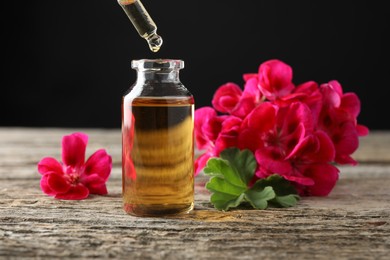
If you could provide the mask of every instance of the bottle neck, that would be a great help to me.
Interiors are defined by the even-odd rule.
[[[146,70],[137,70],[137,83],[143,83],[147,82],[154,83],[180,83],[179,73],[179,69],[148,69]]]

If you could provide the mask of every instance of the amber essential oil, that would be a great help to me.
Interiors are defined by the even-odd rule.
[[[139,97],[123,101],[122,125],[123,165],[123,194],[124,210],[131,215],[144,216],[158,216],[190,212],[194,205],[194,172],[193,168],[194,154],[193,127],[194,102],[193,97],[174,97],[170,98],[162,97]]]

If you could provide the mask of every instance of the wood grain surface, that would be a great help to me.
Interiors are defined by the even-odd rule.
[[[121,259],[331,259],[389,259],[390,247],[390,132],[375,131],[360,139],[360,147],[353,157],[359,161],[359,165],[354,167],[346,166],[340,167],[340,179],[332,193],[327,197],[304,197],[294,208],[255,210],[242,209],[223,212],[215,210],[209,202],[209,193],[204,188],[207,177],[200,175],[196,177],[195,209],[191,214],[165,218],[140,218],[127,215],[122,209],[121,188],[121,130],[89,129],[62,129],[0,128],[0,259],[42,258],[51,259],[57,258],[100,259],[116,258]],[[107,196],[93,196],[81,201],[67,201],[57,200],[42,193],[39,186],[40,177],[35,166],[42,157],[51,156],[61,159],[61,136],[82,130],[89,135],[87,157],[98,148],[105,148],[113,158],[113,170],[107,184],[109,192]]]

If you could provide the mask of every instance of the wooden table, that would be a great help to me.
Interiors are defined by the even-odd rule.
[[[209,195],[203,184],[208,180],[203,176],[196,176],[196,205],[193,213],[182,217],[158,218],[140,218],[129,216],[122,211],[121,188],[121,130],[87,129],[45,129],[23,128],[0,128],[0,258],[8,259],[31,258],[80,258],[169,259],[365,259],[390,259],[390,132],[372,131],[369,136],[360,139],[361,143],[359,149],[353,156],[361,163],[356,167],[340,166],[341,174],[336,187],[328,197],[304,197],[297,206],[285,209],[253,210],[233,210],[225,213],[215,210],[209,202]],[[106,148],[113,158],[113,170],[108,183],[109,196],[94,196],[82,201],[63,201],[54,199],[43,194],[39,186],[40,177],[35,166],[42,157],[53,156],[60,159],[62,136],[75,131],[82,131],[90,135],[87,156],[97,149]]]

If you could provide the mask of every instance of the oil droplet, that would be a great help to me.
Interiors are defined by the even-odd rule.
[[[156,34],[152,34],[151,36],[146,39],[148,43],[150,50],[154,52],[158,52],[162,45],[163,41],[161,37],[162,36],[160,36]]]

